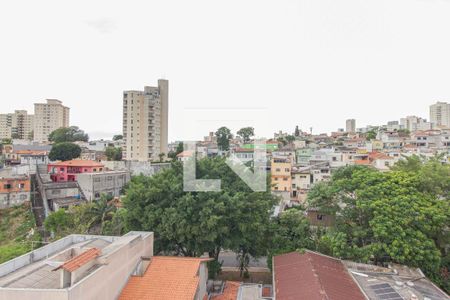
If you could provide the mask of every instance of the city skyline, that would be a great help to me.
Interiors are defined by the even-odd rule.
[[[312,126],[315,133],[328,132],[344,127],[346,119],[356,119],[358,126],[382,124],[410,114],[428,118],[428,106],[438,101],[450,102],[449,75],[447,71],[450,67],[450,41],[444,38],[450,26],[450,1],[342,1],[338,4],[331,0],[313,1],[301,0],[272,3],[248,2],[229,2],[225,5],[197,1],[174,4],[156,1],[151,3],[80,2],[71,6],[45,1],[30,4],[26,12],[16,3],[7,3],[1,13],[0,30],[5,46],[0,51],[2,90],[2,112],[12,112],[17,109],[32,111],[32,103],[49,98],[60,99],[73,110],[71,124],[79,126],[94,138],[109,137],[122,131],[122,91],[149,85],[160,77],[171,80],[171,98],[169,110],[169,141],[202,137],[206,132],[199,132],[182,118],[187,109],[202,108],[264,109],[269,116],[259,122],[265,127],[256,126],[258,136],[271,136],[274,130],[293,130],[297,124],[306,131]],[[223,125],[235,128],[219,120],[210,126],[212,131]],[[148,43],[137,46],[137,42],[147,35]]]

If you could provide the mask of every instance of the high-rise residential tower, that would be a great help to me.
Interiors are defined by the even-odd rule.
[[[61,100],[51,99],[47,99],[45,103],[35,103],[34,106],[35,113],[34,122],[34,140],[39,142],[43,142],[48,141],[48,135],[53,131],[59,128],[64,127],[69,127],[69,119],[70,109],[62,104]]]
[[[14,113],[0,114],[0,138],[26,139],[30,139],[32,137],[34,116],[28,114],[26,110],[16,110]]]
[[[167,157],[168,151],[168,80],[159,79],[157,87],[144,86],[144,91],[131,90],[123,92],[123,135],[125,144],[123,151],[123,156],[126,160],[149,161],[155,161],[159,160],[159,154],[164,153]]]
[[[435,126],[439,127],[450,128],[450,104],[446,102],[438,102],[430,106],[430,122],[434,124]]]
[[[346,122],[346,132],[352,133],[356,132],[356,123],[355,119],[347,119]]]

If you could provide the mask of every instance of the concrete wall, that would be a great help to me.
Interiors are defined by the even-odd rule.
[[[83,235],[71,235],[41,248],[0,265],[0,277],[5,275],[33,262],[55,254],[75,243],[89,240],[93,238],[99,238],[117,242],[106,247],[102,251],[102,257],[98,257],[98,262],[104,264],[71,287],[64,289],[24,289],[0,288],[0,300],[20,299],[33,300],[76,300],[80,299],[87,300],[103,300],[117,299],[130,276],[135,270],[143,256],[148,257],[153,256],[153,233],[145,232],[130,232],[122,237],[95,236]]]
[[[170,168],[170,163],[165,163],[151,164],[150,162],[128,161],[102,161],[101,163],[110,170],[128,170],[132,176],[136,176],[141,174],[147,176],[152,176],[166,168]]]
[[[69,293],[68,300],[76,300],[80,299],[93,300],[108,300],[118,298],[123,288],[127,283],[130,276],[138,265],[142,256],[153,256],[153,233],[145,238],[138,236],[134,236],[134,241],[119,249],[109,254],[107,260],[106,264],[102,266],[91,274],[83,279],[74,286],[68,289]],[[108,247],[103,250],[107,251]]]
[[[9,193],[0,193],[0,209],[4,209],[7,208],[14,206],[20,205],[28,201],[30,201],[30,192],[13,192]]]
[[[101,194],[110,195],[116,197],[120,196],[121,191],[124,186],[130,179],[130,173],[127,171],[117,171],[115,172],[95,173],[91,173],[79,174],[77,177],[77,181],[85,196],[87,200],[91,201],[100,198]]]

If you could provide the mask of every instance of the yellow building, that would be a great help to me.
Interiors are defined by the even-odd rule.
[[[292,168],[291,160],[287,158],[273,158],[271,162],[271,179],[272,191],[291,191],[292,184],[291,175],[291,166]]]

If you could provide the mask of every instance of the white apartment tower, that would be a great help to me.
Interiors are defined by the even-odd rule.
[[[129,90],[123,92],[123,135],[125,144],[124,146],[123,153],[125,160],[148,161],[157,161],[161,152],[167,155],[168,151],[168,80],[159,79],[157,87],[144,86],[144,91]]]
[[[355,119],[347,119],[346,122],[346,132],[351,133],[357,132],[356,131],[356,123]]]
[[[33,126],[34,116],[28,114],[26,110],[16,110],[14,113],[0,114],[0,138],[29,139],[31,138],[31,134],[33,130]]]
[[[59,128],[64,127],[69,127],[69,119],[70,109],[62,104],[61,100],[51,99],[47,99],[45,103],[35,103],[34,106],[35,115],[34,120],[34,140],[40,142],[44,142],[48,141],[48,135],[53,131]]]
[[[430,106],[430,121],[436,126],[446,128],[450,128],[450,104],[446,102],[437,102],[437,103]]]

